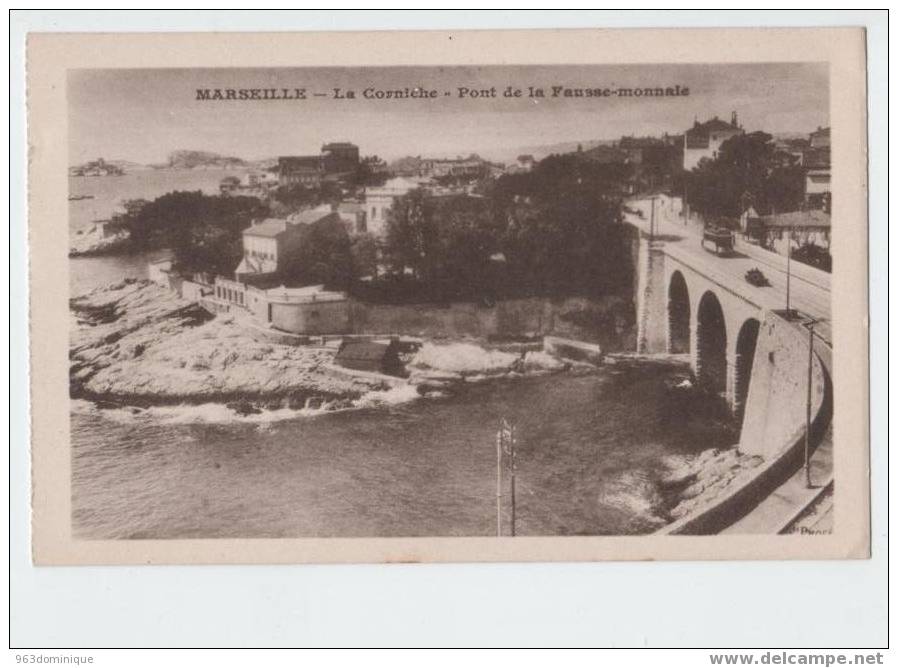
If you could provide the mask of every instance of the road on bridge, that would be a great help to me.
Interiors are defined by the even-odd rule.
[[[662,205],[660,200],[655,203],[655,224],[651,230],[651,200],[637,199],[627,202],[628,207],[642,212],[642,216],[626,213],[626,221],[665,242],[665,250],[679,257],[695,270],[710,276],[729,277],[729,283],[738,285],[738,292],[762,308],[781,310],[786,308],[787,280],[789,281],[790,308],[818,321],[814,329],[823,341],[832,348],[831,317],[831,299],[828,275],[795,262],[788,263],[787,258],[738,239],[734,253],[728,256],[719,256],[712,251],[713,245],[707,251],[701,246],[702,230],[700,225],[687,222],[673,210]],[[754,268],[759,268],[770,282],[770,287],[756,287],[744,280],[746,272]],[[787,279],[787,264],[791,264],[789,275]]]

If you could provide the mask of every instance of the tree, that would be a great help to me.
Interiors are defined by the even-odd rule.
[[[631,270],[623,226],[619,224],[622,186],[630,173],[627,165],[595,163],[579,153],[545,158],[529,173],[502,176],[492,191],[497,215],[503,222],[500,244],[506,256],[510,283],[537,293],[573,293],[601,294],[618,290],[629,285]]]
[[[353,267],[353,273],[355,277],[376,276],[377,272],[378,256],[378,251],[376,239],[371,233],[364,233],[358,235],[352,239],[351,246],[351,251]]]
[[[332,289],[348,289],[353,279],[353,261],[349,237],[342,222],[331,217],[306,225],[296,251],[283,268],[280,273],[285,284],[308,285],[321,283]]]
[[[268,211],[256,198],[208,196],[200,192],[184,192],[174,191],[149,202],[132,202],[125,206],[126,210],[115,221],[129,231],[132,248],[142,250],[169,248],[173,251],[176,264],[187,271],[205,271],[217,273],[232,273],[242,255],[242,231],[249,226],[252,220],[267,215]]]
[[[418,279],[427,280],[435,243],[435,231],[433,223],[431,203],[426,193],[420,189],[414,189],[405,195],[395,199],[388,213],[384,250],[387,261],[394,272],[403,275],[408,269]]]
[[[696,168],[684,175],[684,183],[691,207],[708,218],[726,217],[733,218],[739,217],[749,202],[759,213],[768,213],[772,211],[790,211],[800,208],[803,200],[803,171],[799,165],[785,163],[776,152],[771,135],[761,132],[734,136],[723,143],[716,158],[702,160]]]
[[[353,185],[356,187],[377,186],[383,185],[390,176],[385,162],[380,159],[377,155],[363,157],[360,161],[352,178]]]
[[[418,189],[396,199],[389,215],[384,252],[394,275],[412,275],[415,280],[434,289],[433,294],[446,297],[494,295],[500,282],[518,293],[541,294],[602,294],[628,287],[631,274],[626,236],[620,221],[621,187],[630,172],[625,164],[600,164],[578,154],[546,158],[530,173],[503,176],[489,187],[486,198],[463,195],[434,197]]]

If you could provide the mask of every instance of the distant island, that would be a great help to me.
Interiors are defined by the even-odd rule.
[[[168,163],[163,167],[173,169],[218,168],[228,168],[243,167],[247,166],[247,162],[240,158],[232,156],[225,156],[212,152],[193,150],[176,150],[169,154]]]
[[[107,162],[102,157],[96,160],[87,162],[83,164],[70,167],[69,172],[71,176],[83,177],[90,176],[120,176],[126,173],[123,166],[114,161]]]

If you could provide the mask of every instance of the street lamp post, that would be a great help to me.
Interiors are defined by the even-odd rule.
[[[806,484],[807,488],[812,488],[810,468],[810,449],[811,427],[812,382],[813,361],[814,347],[814,326],[817,320],[811,320],[806,324],[809,333],[808,352],[808,360],[806,394],[806,426],[804,440],[804,461]]]
[[[650,227],[650,241],[654,241],[655,217],[655,203],[656,197],[650,197],[651,204]]]
[[[792,231],[789,227],[787,239],[787,270],[786,293],[786,317],[791,318],[791,264],[792,242]]]

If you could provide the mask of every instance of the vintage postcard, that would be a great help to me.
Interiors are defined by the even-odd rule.
[[[28,49],[29,199],[34,562],[40,564],[499,561],[644,559],[863,558],[869,553],[867,373],[865,34],[858,28],[260,34],[31,34]]]

